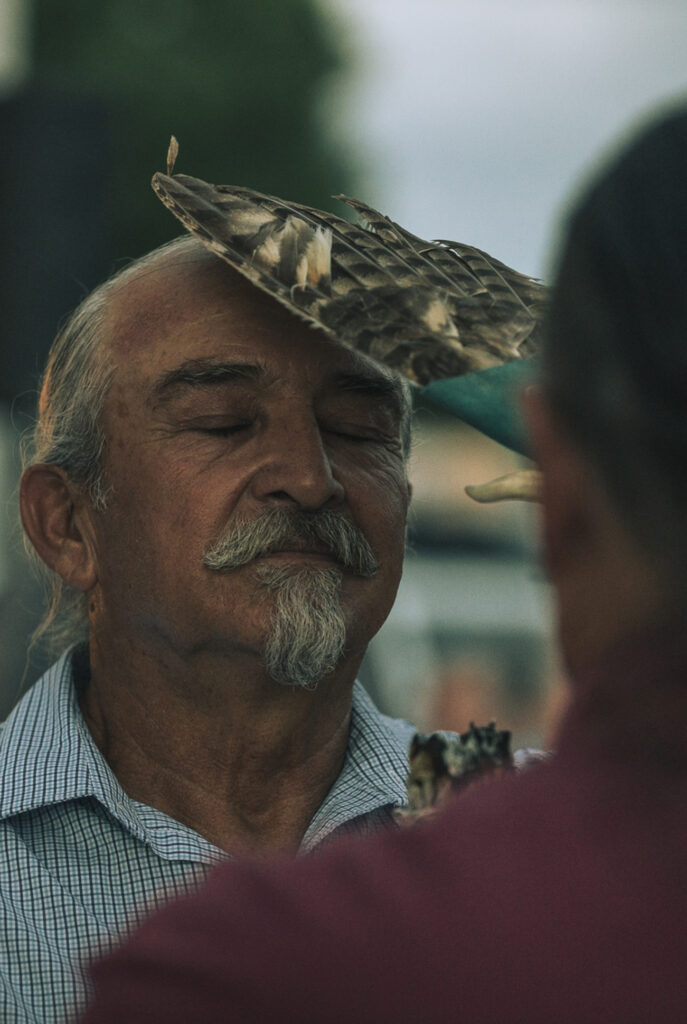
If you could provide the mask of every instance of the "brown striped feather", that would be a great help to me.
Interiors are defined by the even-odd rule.
[[[297,203],[290,203],[243,187],[217,186],[186,175],[157,173],[152,182],[156,194],[185,227],[208,248],[298,316],[322,330],[329,337],[398,370],[420,385],[529,356],[536,349],[541,317],[547,299],[544,285],[507,267],[480,250],[461,243],[423,240],[358,200],[339,197],[363,219],[367,227]]]

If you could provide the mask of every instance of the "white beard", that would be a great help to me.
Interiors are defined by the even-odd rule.
[[[342,575],[337,569],[278,567],[258,564],[255,575],[274,594],[275,604],[265,644],[265,662],[268,673],[274,680],[284,685],[314,690],[320,680],[334,669],[343,655],[346,638],[346,627],[340,600]]]

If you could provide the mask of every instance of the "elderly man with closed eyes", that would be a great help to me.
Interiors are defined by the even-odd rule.
[[[393,809],[403,803],[407,748],[413,729],[379,714],[355,680],[365,649],[392,606],[401,575],[409,492],[406,468],[410,408],[407,388],[396,375],[317,335],[193,240],[185,237],[142,259],[88,297],[55,342],[44,379],[34,450],[20,488],[23,525],[36,551],[55,576],[53,614],[70,648],[17,706],[0,733],[2,888],[4,931],[11,951],[0,971],[4,1021],[46,1019],[80,999],[82,959],[107,949],[145,910],[200,881],[225,856],[268,848],[308,851],[337,831],[365,832],[391,822]]]

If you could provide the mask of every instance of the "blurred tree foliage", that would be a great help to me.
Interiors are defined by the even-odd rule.
[[[331,25],[314,0],[109,0],[95,5],[92,0],[35,0],[35,82],[43,89],[104,99],[111,113],[112,148],[108,219],[111,227],[113,256],[133,258],[177,234],[178,227],[149,189],[152,172],[163,169],[169,134],[174,133],[181,143],[177,170],[220,183],[238,184],[331,209],[330,195],[350,190],[354,163],[322,125],[320,98],[345,64],[344,53]]]

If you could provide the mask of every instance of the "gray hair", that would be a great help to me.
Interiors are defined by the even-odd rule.
[[[81,303],[62,326],[52,345],[40,387],[37,419],[33,430],[22,439],[21,452],[23,469],[40,464],[57,466],[63,469],[75,483],[83,487],[95,509],[102,511],[107,507],[107,487],[103,472],[105,440],[101,422],[102,409],[112,380],[114,366],[102,339],[108,300],[115,289],[156,261],[162,253],[191,248],[199,244],[190,236],[182,236],[133,261],[93,290]],[[32,645],[41,639],[51,651],[59,652],[67,646],[88,639],[88,600],[86,594],[69,586],[59,575],[48,568],[25,536],[25,547],[46,592],[47,611],[32,636]]]
[[[52,345],[41,383],[37,418],[33,431],[22,439],[22,462],[24,469],[41,463],[61,467],[75,483],[82,487],[96,510],[103,511],[107,508],[108,489],[102,468],[106,442],[101,421],[103,406],[112,381],[114,366],[107,349],[102,343],[108,301],[115,289],[143,271],[163,254],[203,247],[191,235],[183,235],[130,263],[92,291],[64,323]],[[52,652],[58,653],[70,645],[88,640],[88,599],[85,593],[69,586],[59,575],[48,568],[25,536],[25,547],[45,590],[47,609],[32,638],[32,645],[40,640]],[[409,457],[411,442],[412,398],[411,385],[400,377],[402,398],[401,437],[404,459]]]

